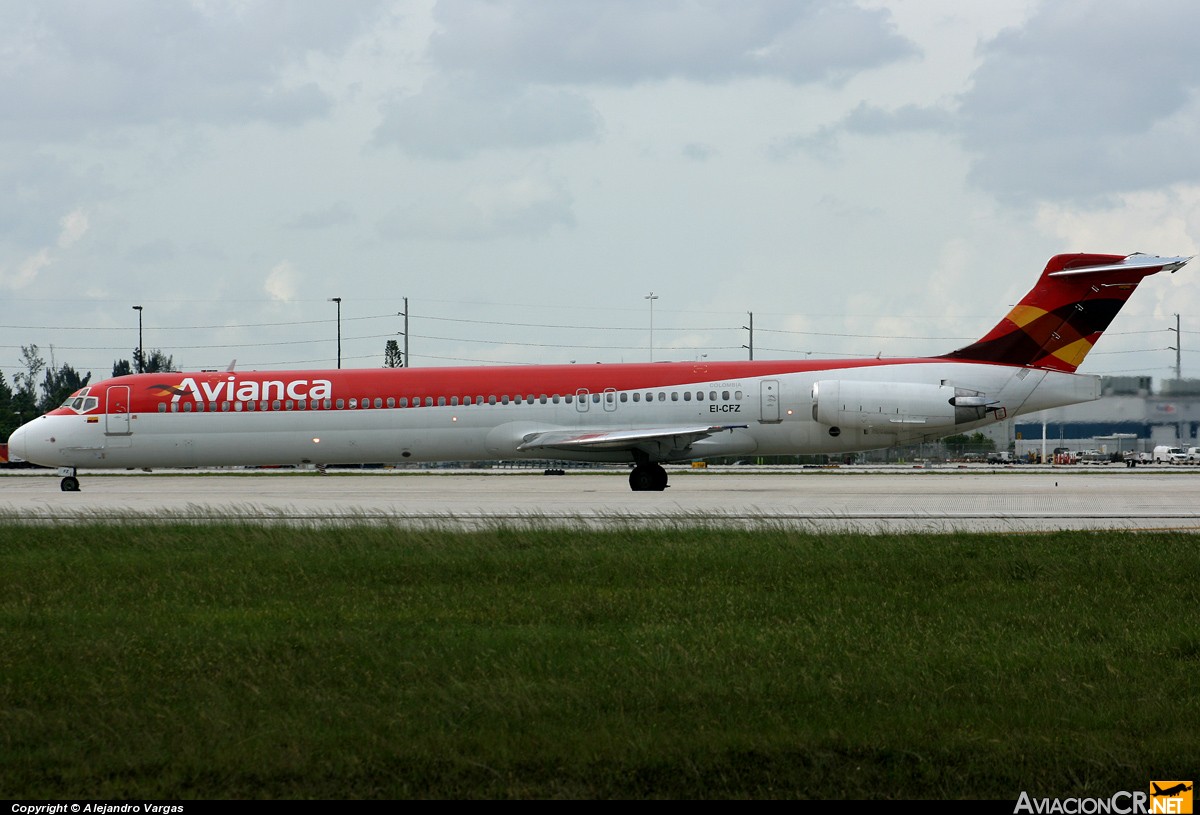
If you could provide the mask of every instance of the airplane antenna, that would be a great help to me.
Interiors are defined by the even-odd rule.
[[[749,349],[749,360],[753,361],[754,357],[753,333],[754,331],[753,324],[753,311],[748,312],[749,318],[749,326],[742,326],[743,330],[748,330],[749,334],[749,345],[744,345],[741,347]]]
[[[235,369],[237,359],[235,358],[231,360],[231,361],[226,370],[228,372],[233,372]]]

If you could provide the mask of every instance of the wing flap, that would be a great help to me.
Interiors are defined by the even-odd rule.
[[[665,444],[672,448],[685,448],[696,441],[721,432],[748,428],[745,424],[735,425],[694,425],[581,432],[577,430],[569,431],[546,431],[527,434],[517,448],[520,452],[538,449],[580,450],[584,449],[618,451],[636,449],[650,443]]]

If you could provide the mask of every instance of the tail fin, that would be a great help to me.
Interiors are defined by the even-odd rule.
[[[956,359],[1035,367],[1074,372],[1143,278],[1164,270],[1173,272],[1189,261],[1190,257],[1157,257],[1138,253],[1127,256],[1094,254],[1061,254],[1050,259],[1036,285],[1004,319],[980,340],[941,357],[945,359]]]

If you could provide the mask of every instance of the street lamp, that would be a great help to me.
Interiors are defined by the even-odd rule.
[[[341,369],[341,332],[340,309],[340,305],[342,298],[339,297],[329,298],[329,301],[337,303],[337,368]]]
[[[133,305],[132,309],[138,311],[139,340],[138,343],[136,365],[139,374],[144,372],[144,361],[142,325],[142,315],[143,307],[140,305]]]
[[[655,300],[660,298],[651,291],[651,292],[643,298],[650,301],[650,356],[650,361],[654,362],[654,350],[653,327],[653,305]]]

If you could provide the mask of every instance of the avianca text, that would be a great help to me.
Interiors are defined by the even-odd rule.
[[[239,381],[232,376],[224,380],[196,382],[193,377],[185,377],[173,391],[172,402],[178,402],[189,394],[194,401],[254,401],[278,399],[326,399],[331,397],[332,383],[326,379],[265,380],[261,381],[249,380]]]

